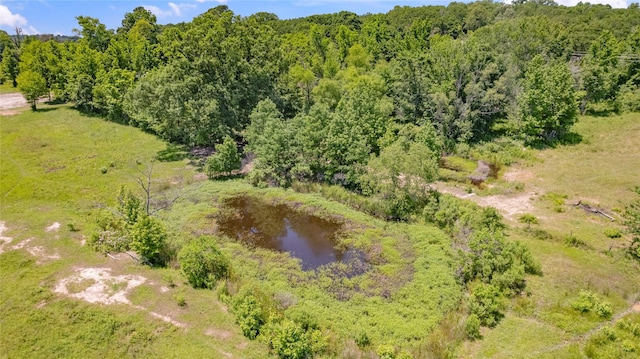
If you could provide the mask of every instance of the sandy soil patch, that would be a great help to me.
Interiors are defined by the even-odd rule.
[[[632,310],[635,312],[640,312],[640,302],[636,302],[632,307]]]
[[[54,223],[47,227],[45,228],[46,232],[57,231],[60,227],[60,223],[58,222],[54,222]]]
[[[532,170],[524,168],[514,168],[505,173],[501,177],[505,180],[511,182],[517,181],[522,182],[530,183],[534,178],[534,174]]]
[[[4,110],[22,107],[29,105],[21,93],[8,93],[6,94],[0,94],[0,110]]]
[[[27,249],[26,249],[32,256],[47,260],[56,260],[61,258],[59,254],[57,252],[52,254],[48,254],[43,246],[35,246],[33,247],[27,247]],[[40,264],[42,261],[39,260],[37,263]]]
[[[0,221],[0,253],[1,255],[4,251],[4,247],[9,244],[13,241],[13,237],[4,236],[3,233],[8,229],[6,226],[4,221]]]
[[[18,108],[25,107],[30,105],[26,100],[22,94],[18,92],[10,93],[0,94],[0,110],[4,111],[5,110],[13,109]],[[43,97],[37,102],[44,102],[48,100],[48,97]]]
[[[133,289],[146,281],[146,278],[134,275],[111,275],[111,268],[84,268],[76,270],[76,274],[61,280],[54,289],[54,292],[76,298],[84,300],[90,303],[114,304],[118,303],[125,304],[130,304],[127,294]],[[92,283],[78,292],[72,292],[74,285],[77,286],[88,281]]]
[[[154,317],[162,320],[173,325],[183,328],[186,327],[186,324],[179,322],[175,320],[170,317],[154,312],[150,312],[150,315]]]
[[[34,238],[32,237],[27,239],[26,239],[15,245],[10,248],[13,250],[18,250],[26,247]]]

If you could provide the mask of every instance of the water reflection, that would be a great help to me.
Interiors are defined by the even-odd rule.
[[[226,203],[231,212],[219,220],[219,228],[225,234],[248,244],[282,252],[289,252],[292,256],[301,259],[303,270],[315,269],[320,266],[349,258],[350,254],[336,248],[336,234],[340,228],[340,224],[325,220],[321,218],[296,212],[285,205],[273,205],[248,197],[235,197]]]

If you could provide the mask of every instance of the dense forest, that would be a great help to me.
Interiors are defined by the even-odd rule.
[[[104,115],[107,119],[136,126],[177,144],[212,147],[228,136],[256,159],[251,178],[255,184],[289,186],[294,181],[340,184],[364,194],[401,198],[403,203],[390,204],[387,216],[399,218],[421,205],[410,187],[436,178],[438,159],[443,153],[467,154],[470,145],[498,139],[504,144],[514,140],[537,146],[566,140],[569,128],[576,121],[578,113],[640,110],[640,18],[637,3],[624,10],[589,3],[567,8],[551,2],[530,1],[511,5],[484,1],[467,4],[454,2],[446,6],[396,7],[386,14],[357,15],[347,12],[280,21],[275,14],[259,13],[240,18],[222,4],[186,23],[159,26],[154,15],[141,6],[126,14],[119,29],[107,29],[98,19],[78,16],[78,41],[61,43],[1,34],[3,80],[18,84],[35,109],[37,97],[48,93],[60,101],[73,101],[80,110]],[[395,181],[400,173],[420,181]],[[219,160],[211,170],[225,172],[234,168],[220,167]]]
[[[577,141],[572,128],[580,116],[640,111],[640,8],[636,2],[625,9],[583,3],[568,8],[546,1],[451,3],[447,6],[397,7],[387,13],[359,15],[347,12],[284,20],[269,12],[240,17],[222,4],[185,23],[160,25],[151,12],[141,6],[126,14],[119,29],[109,29],[96,18],[78,16],[77,38],[53,38],[0,34],[0,80],[19,88],[36,112],[39,97],[49,96],[52,102],[71,102],[82,113],[94,114],[116,123],[137,127],[175,145],[216,149],[203,166],[209,178],[225,177],[239,169],[241,156],[253,162],[248,181],[256,187],[286,187],[301,192],[320,187],[326,196],[384,220],[412,224],[417,218],[441,228],[453,242],[457,284],[469,291],[450,300],[467,306],[463,338],[480,338],[480,327],[494,327],[503,315],[501,301],[525,292],[525,275],[541,275],[542,269],[524,244],[506,240],[505,227],[498,212],[428,189],[428,184],[444,176],[448,155],[485,160],[493,170],[523,155],[526,148],[546,148]],[[231,277],[229,263],[216,248],[200,238],[168,254],[153,246],[167,238],[159,220],[149,214],[149,205],[123,189],[117,197],[123,219],[99,219],[97,233],[88,242],[102,252],[122,250],[103,233],[123,231],[131,241],[126,249],[134,249],[151,264],[160,265],[177,258],[185,266],[197,266],[211,258],[212,266],[188,278],[193,287],[213,288],[217,280]],[[271,323],[259,309],[259,295],[238,295],[231,305],[245,336],[253,340],[261,334],[281,358],[301,358],[330,351],[319,337],[323,328],[306,321]],[[393,334],[409,343],[418,339],[417,334],[399,331]],[[382,343],[379,335],[356,337],[355,341]],[[637,257],[640,243],[637,238],[628,252]],[[384,357],[385,345],[377,348],[379,357]],[[390,354],[405,344],[390,345]],[[439,348],[445,357],[450,348]]]

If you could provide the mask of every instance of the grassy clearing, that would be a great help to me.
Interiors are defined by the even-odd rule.
[[[542,160],[517,169],[521,177],[526,179],[526,190],[541,195],[534,202],[532,213],[541,222],[526,230],[526,224],[519,224],[520,228],[510,230],[510,238],[525,242],[542,265],[544,276],[528,278],[528,296],[514,299],[503,323],[491,331],[486,332],[483,341],[462,346],[461,357],[524,357],[573,358],[586,356],[596,358],[633,357],[638,354],[630,343],[636,343],[638,336],[631,338],[628,332],[616,334],[618,339],[606,339],[609,334],[605,325],[610,320],[591,313],[581,313],[572,307],[582,290],[590,291],[603,301],[611,304],[614,317],[626,311],[640,296],[640,265],[624,256],[623,249],[629,238],[610,238],[604,233],[607,228],[623,229],[619,220],[614,221],[588,213],[571,205],[578,201],[603,208],[618,218],[618,210],[632,198],[630,188],[640,183],[640,114],[629,114],[608,118],[583,117],[574,129],[584,140],[579,144],[538,151],[537,156]],[[583,244],[576,247],[568,245],[565,239],[571,235]],[[618,321],[611,326],[616,330]],[[627,339],[626,350],[623,344]]]
[[[127,356],[156,357],[170,353],[177,357],[220,357],[230,354],[240,357],[263,357],[266,349],[262,343],[246,341],[235,325],[233,316],[227,313],[212,291],[195,291],[186,285],[178,271],[169,268],[158,270],[141,267],[125,257],[118,261],[100,256],[80,243],[89,236],[94,225],[92,216],[96,208],[112,204],[120,184],[138,191],[134,178],[141,175],[136,168],[136,159],[144,165],[159,154],[165,154],[168,146],[154,137],[136,129],[106,122],[101,119],[84,116],[67,106],[42,106],[43,110],[33,113],[29,111],[0,119],[0,176],[1,218],[9,229],[2,234],[13,238],[11,245],[24,245],[23,249],[13,250],[7,247],[0,257],[0,307],[3,313],[0,323],[4,334],[0,340],[3,355],[14,358],[29,357],[119,357]],[[74,268],[109,267],[116,273],[143,275],[147,280],[130,294],[131,303],[144,308],[139,309],[126,305],[93,305],[53,294],[52,290],[60,279],[73,274]],[[178,188],[190,182],[195,172],[182,160],[170,162],[155,161],[153,175],[156,191]],[[186,323],[186,329],[179,328],[153,316],[152,312]],[[57,231],[46,232],[46,228],[55,222],[62,224]],[[182,292],[187,299],[185,306],[179,306],[176,299]],[[35,250],[41,248],[44,255],[57,255],[61,259],[46,259]],[[73,291],[78,291],[91,284],[82,282]],[[113,284],[111,291],[122,289]]]

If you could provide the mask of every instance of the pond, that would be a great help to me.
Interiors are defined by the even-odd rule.
[[[300,259],[304,270],[314,269],[330,263],[349,259],[352,255],[351,251],[346,251],[336,248],[337,242],[337,237],[341,224],[329,221],[318,217],[297,212],[285,205],[272,205],[250,197],[236,197],[226,201],[227,211],[218,221],[220,231],[230,237],[237,239],[246,244],[281,252],[288,252],[292,256]]]

